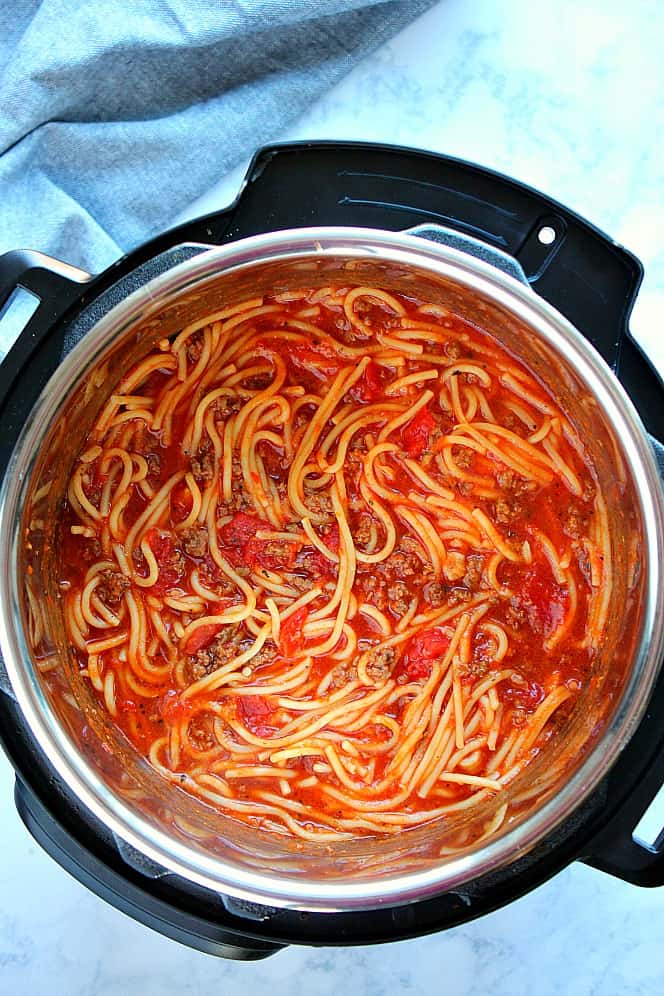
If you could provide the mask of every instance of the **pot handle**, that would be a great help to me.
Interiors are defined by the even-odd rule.
[[[655,457],[664,486],[664,444],[657,439],[652,434],[648,434],[649,438]]]
[[[2,655],[0,652],[0,692],[5,694],[15,700],[15,696],[7,673]]]
[[[624,820],[617,825],[613,824],[593,841],[591,853],[581,859],[587,865],[633,885],[652,888],[664,886],[664,827],[653,846],[635,840],[631,826],[623,826]]]
[[[633,780],[635,770],[640,771],[635,790],[626,798],[621,800],[602,828],[587,847],[581,859],[584,863],[632,884],[644,887],[664,886],[664,826],[652,843],[642,841],[635,836],[637,826],[657,795],[664,786],[664,736],[661,729],[661,716],[664,705],[664,668],[662,668],[644,718],[609,776],[608,797],[611,797],[611,781],[620,786],[622,771],[631,772]],[[664,446],[650,434],[649,437],[661,477],[664,482]],[[654,738],[655,746],[654,752],[651,745]]]
[[[521,265],[515,257],[479,239],[470,236],[457,230],[436,224],[422,224],[404,230],[404,234],[410,235],[464,252],[478,259],[491,265],[529,287],[529,282]]]
[[[607,820],[605,825],[589,844],[580,859],[583,863],[636,886],[653,888],[664,886],[664,826],[652,843],[642,841],[635,836],[635,829],[664,783],[664,743],[660,743],[656,757],[642,773],[632,794],[619,807],[616,813]],[[664,674],[661,674],[655,696],[661,703],[663,697]],[[659,724],[658,711],[650,702],[649,719]]]
[[[21,288],[29,292],[38,299],[38,305],[0,364],[0,398],[5,396],[7,386],[19,376],[34,348],[64,314],[74,299],[80,294],[81,284],[90,280],[91,276],[85,271],[38,252],[19,250],[0,255],[0,320],[15,291]],[[3,430],[2,434],[3,440],[14,440],[12,428],[14,413],[6,408],[2,413]],[[13,697],[13,692],[0,654],[0,691]]]
[[[17,289],[28,290],[38,301],[38,305],[14,341],[5,357],[0,352],[0,416],[2,427],[0,435],[0,483],[13,447],[32,404],[29,391],[22,391],[16,401],[17,391],[10,392],[10,387],[23,376],[36,349],[50,335],[53,341],[51,362],[55,367],[59,361],[106,310],[154,276],[169,269],[185,259],[210,249],[210,244],[183,243],[166,249],[126,277],[114,282],[95,298],[93,305],[87,309],[81,300],[82,287],[93,280],[93,276],[86,271],[39,252],[25,250],[13,251],[0,256],[0,322],[5,307]],[[64,335],[52,336],[55,328],[75,302],[84,305],[83,313],[67,325]],[[14,698],[12,687],[0,652],[0,692]]]
[[[17,777],[15,784],[15,801],[17,810],[26,828],[39,845],[63,868],[96,895],[128,916],[163,935],[195,949],[224,959],[250,961],[263,959],[283,949],[284,945],[254,937],[242,931],[242,926],[234,930],[212,920],[198,909],[171,902],[167,893],[151,889],[150,883],[154,876],[144,868],[130,865],[129,871],[110,856],[104,846],[103,834],[88,831],[87,836],[80,836],[61,822],[59,814],[49,811],[34,792]]]
[[[80,295],[81,285],[91,280],[92,276],[86,271],[39,252],[24,250],[15,250],[0,256],[0,317],[15,291],[22,288],[36,297],[40,302],[0,364],[0,398],[4,397],[7,387],[19,374],[35,347],[52,329],[55,323],[61,319],[75,299]]]

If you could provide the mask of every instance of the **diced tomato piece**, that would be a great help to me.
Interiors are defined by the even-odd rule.
[[[184,574],[184,562],[172,534],[153,527],[145,534],[145,539],[150,547],[159,567],[159,577],[153,588],[155,592],[162,593],[175,586]]]
[[[257,538],[256,534],[260,531],[273,529],[271,524],[257,516],[240,511],[220,529],[219,535],[229,560],[236,566],[243,565],[255,570],[260,567],[270,570],[277,570],[284,567],[289,568],[293,566],[297,552],[297,544],[286,541],[282,543]]]
[[[448,649],[450,644],[450,638],[441,628],[434,628],[417,634],[412,638],[408,652],[411,659],[426,659],[431,660],[443,656]]]
[[[313,344],[294,344],[288,354],[288,360],[294,367],[302,369],[311,374],[318,380],[327,381],[338,373],[343,363],[332,348],[324,342]]]
[[[405,449],[411,457],[417,458],[427,449],[430,436],[435,426],[435,421],[427,405],[426,406],[417,412],[415,416],[408,422],[402,431],[402,441]]]
[[[433,662],[443,657],[450,645],[450,639],[445,632],[437,627],[417,634],[412,638],[406,653],[393,673],[397,680],[401,674],[409,681],[415,681],[428,678],[431,673]]]
[[[383,391],[383,386],[381,378],[381,368],[371,359],[361,378],[354,384],[349,393],[353,399],[362,403],[370,403],[380,398]]]
[[[243,555],[244,563],[252,569],[262,567],[268,570],[290,569],[294,564],[297,551],[297,544],[287,541],[280,545],[280,541],[275,541],[279,546],[279,553],[273,552],[274,548],[270,546],[271,541],[267,540],[251,539],[245,547]]]
[[[315,580],[331,577],[334,564],[318,550],[314,549],[309,555],[309,561],[311,565],[311,574]]]
[[[197,627],[187,639],[184,649],[186,654],[195,654],[200,650],[208,646],[221,630],[222,626],[219,624],[209,624]]]
[[[530,624],[533,630],[546,636],[552,633],[563,621],[565,614],[566,591],[558,585],[552,575],[547,570],[541,568],[530,571],[523,581],[517,596],[520,605],[526,613]]]
[[[194,702],[190,699],[182,699],[179,692],[175,689],[171,689],[159,700],[159,706],[162,717],[169,724],[175,724],[190,716],[195,707]]]
[[[291,657],[301,649],[305,641],[302,631],[308,617],[308,613],[306,607],[302,607],[297,610],[283,622],[280,629],[279,646],[282,654],[286,657]]]
[[[242,720],[247,728],[256,736],[267,736],[272,732],[273,728],[267,721],[273,712],[273,707],[264,696],[257,695],[238,696],[238,711]]]
[[[264,547],[264,541],[254,539],[250,539],[242,549],[241,563],[253,570],[260,566],[266,567],[268,569],[272,569],[272,565],[262,564],[260,555]]]
[[[183,481],[172,490],[170,500],[172,521],[177,524],[183,521],[190,514],[193,504],[193,497],[190,490]]]
[[[249,544],[253,542],[263,546],[263,541],[255,541],[256,533],[261,530],[269,530],[271,527],[269,523],[257,516],[239,511],[235,516],[219,530],[219,536],[229,560],[237,566],[246,564],[251,567],[255,567],[255,550],[252,546],[252,562],[248,564],[246,555]]]
[[[219,532],[220,539],[226,547],[238,549],[241,553],[246,545],[255,535],[258,530],[269,530],[271,527],[269,523],[257,516],[242,512],[237,512],[229,522],[222,526]]]
[[[428,679],[431,673],[433,663],[431,659],[421,659],[417,660],[410,660],[404,663],[403,672],[409,681],[416,681]]]

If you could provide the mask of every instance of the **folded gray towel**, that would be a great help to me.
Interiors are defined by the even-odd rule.
[[[0,5],[0,251],[28,246],[47,251],[95,272],[151,234],[167,226],[169,220],[263,142],[276,139],[288,123],[359,60],[430,6],[433,0],[207,0],[95,0],[94,4],[68,0],[22,0]]]

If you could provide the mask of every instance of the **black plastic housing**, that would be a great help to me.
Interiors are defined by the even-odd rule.
[[[79,283],[45,267],[29,253],[12,253],[0,258],[0,309],[17,285],[29,289],[42,302],[0,368],[0,477],[4,474],[13,446],[31,408],[64,352],[65,336],[86,315],[154,275],[156,266],[164,268],[164,254],[185,243],[221,244],[261,232],[318,225],[347,225],[397,230],[432,221],[484,240],[519,260],[533,288],[560,311],[594,344],[620,378],[653,436],[664,441],[664,390],[661,380],[629,335],[628,320],[642,276],[640,261],[583,219],[546,196],[503,176],[459,160],[405,149],[356,143],[307,143],[263,148],[253,159],[241,195],[228,209],[188,223],[153,239],[90,280]],[[66,869],[98,895],[136,919],[177,940],[221,957],[262,958],[288,943],[335,945],[382,942],[446,929],[502,906],[537,886],[576,858],[643,887],[664,884],[664,852],[634,843],[631,832],[664,780],[664,678],[660,677],[645,718],[606,779],[585,805],[527,856],[456,891],[408,906],[345,914],[326,914],[259,908],[220,897],[172,875],[150,878],[125,862],[110,832],[79,804],[43,757],[11,696],[0,691],[0,738],[16,771],[16,805],[33,837]],[[538,235],[543,228],[553,229],[553,242],[545,245]]]

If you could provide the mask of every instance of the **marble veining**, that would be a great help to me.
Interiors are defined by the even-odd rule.
[[[646,278],[631,325],[638,339],[664,373],[664,143],[664,12],[657,2],[602,0],[498,3],[493,0],[444,0],[365,62],[314,106],[286,135],[276,133],[272,139],[341,138],[382,141],[422,147],[470,159],[513,175],[567,203],[632,249],[646,264]],[[357,994],[363,996],[454,992],[455,996],[568,996],[653,996],[664,991],[664,891],[638,890],[581,865],[574,865],[531,894],[492,915],[446,933],[377,948],[317,949],[291,948],[260,964],[222,962],[167,941],[100,902],[46,857],[25,832],[13,808],[11,769],[0,757],[0,995],[29,993],[33,996],[145,996],[255,993]],[[236,191],[246,164],[242,163],[186,212],[186,217],[224,206]]]

